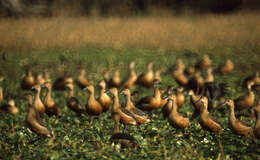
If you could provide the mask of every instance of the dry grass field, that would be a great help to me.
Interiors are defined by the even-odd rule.
[[[109,18],[91,17],[62,17],[50,18],[4,19],[0,19],[0,48],[7,50],[23,50],[57,48],[78,48],[85,46],[105,47],[118,49],[123,48],[145,48],[162,50],[167,49],[191,49],[210,48],[223,47],[260,46],[260,28],[259,13],[235,13],[237,14],[227,15],[174,16],[152,17]]]

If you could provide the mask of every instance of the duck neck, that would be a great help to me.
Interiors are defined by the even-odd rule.
[[[156,99],[160,99],[161,98],[161,94],[159,89],[157,88],[156,87],[154,94],[154,96]]]
[[[171,106],[172,104],[171,113],[172,114],[176,114],[177,110],[177,105],[176,107],[175,101],[170,101],[172,102]]]
[[[95,99],[95,97],[94,90],[90,92],[89,100],[90,99]]]
[[[38,90],[37,91],[34,99],[34,103],[37,103],[35,102],[40,101],[40,95],[41,89],[40,89]]]
[[[256,115],[256,121],[255,128],[259,128],[260,126],[260,112],[257,112]]]
[[[48,88],[47,95],[46,94],[46,99],[50,99],[51,97],[51,90],[52,92],[51,88]]]
[[[70,98],[74,96],[74,89],[72,88],[69,89],[68,98]]]
[[[126,105],[130,110],[132,107],[131,96],[130,95],[126,95]]]
[[[230,121],[232,121],[236,119],[235,115],[234,106],[235,105],[231,105],[230,108],[230,116],[229,117]]]
[[[100,91],[100,95],[104,95],[105,93],[105,88],[103,86]]]
[[[119,107],[120,106],[119,101],[118,94],[114,94],[114,98],[113,111],[117,110]]]

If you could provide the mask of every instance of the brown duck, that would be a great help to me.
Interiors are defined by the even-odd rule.
[[[256,116],[256,120],[254,130],[254,134],[257,139],[260,139],[260,98],[258,101],[258,105],[255,107],[254,112]]]
[[[199,61],[195,66],[196,69],[206,69],[210,67],[211,65],[211,60],[208,55],[204,55],[202,59],[202,60]]]
[[[225,63],[221,65],[217,68],[215,70],[216,73],[222,73],[223,74],[231,72],[234,68],[234,64],[233,63],[229,58]]]
[[[61,77],[55,80],[53,84],[53,90],[65,90],[66,88],[66,84],[73,84],[73,78],[70,76],[63,76],[65,77]]]
[[[67,106],[72,110],[78,114],[80,114],[85,113],[85,109],[78,99],[75,97],[74,96],[74,85],[72,83],[68,83],[67,85],[66,83],[66,88],[68,88],[69,92],[68,91],[68,96],[66,100]]]
[[[109,108],[111,104],[111,99],[107,94],[105,91],[106,91],[106,84],[104,80],[103,80],[99,82],[99,86],[101,87],[99,99],[98,100],[101,105],[102,105],[103,109],[102,108],[103,112],[106,112]]]
[[[44,86],[45,87],[47,88],[47,93],[45,97],[44,103],[46,110],[46,114],[49,116],[54,116],[52,115],[59,116],[61,115],[60,109],[57,104],[54,100],[51,95],[52,91],[52,87],[51,83],[45,83]]]
[[[0,85],[0,104],[2,102],[4,98],[3,93],[3,89]],[[2,82],[4,79],[5,78],[1,76],[0,78],[0,82]]]
[[[229,123],[230,127],[234,133],[238,134],[239,135],[248,136],[248,135],[253,133],[253,131],[252,127],[251,127],[245,123],[237,119],[235,115],[235,108],[234,101],[230,99],[229,99],[223,104],[227,104],[230,108]]]
[[[143,73],[142,74],[138,76],[137,83],[138,84],[147,88],[149,88],[153,86],[154,78],[153,63],[151,62],[149,62],[147,68],[147,72]]]
[[[41,85],[37,84],[33,86],[32,89],[36,91],[35,97],[33,103],[33,105],[39,113],[41,117],[43,117],[45,112],[45,107],[40,98],[41,89]]]
[[[45,82],[45,80],[42,73],[38,73],[36,77],[36,84],[43,85]]]
[[[117,133],[118,133],[119,129],[119,124],[120,122],[124,124],[124,131],[125,133],[126,125],[137,125],[137,121],[134,117],[134,116],[131,112],[126,109],[121,107],[119,101],[118,95],[118,91],[117,88],[111,88],[109,91],[112,93],[113,97],[113,101],[112,114],[113,118],[115,121],[115,127],[113,133],[113,135]]]
[[[169,101],[172,101],[172,104],[170,113],[168,117],[168,121],[170,124],[171,125],[175,128],[185,128],[189,126],[189,119],[180,113],[178,111],[178,107],[175,101],[176,101],[176,96],[171,97],[173,98],[172,100],[170,96],[169,99]]]
[[[29,129],[35,133],[39,136],[42,137],[51,137],[52,135],[50,129],[47,127],[46,127],[41,118],[38,111],[35,106],[34,104],[32,95],[27,94],[25,98],[29,101],[29,109],[26,120],[26,123]]]
[[[197,102],[202,102],[203,106],[202,107],[202,111],[200,115],[200,119],[199,122],[203,129],[204,129],[211,132],[218,132],[222,130],[223,130],[223,128],[221,124],[213,117],[212,117],[208,111],[208,101],[207,97],[201,97],[199,101]]]
[[[109,79],[108,84],[109,88],[111,88],[116,87],[116,88],[120,87],[121,83],[120,72],[117,70],[116,70],[112,73],[112,77]]]
[[[19,109],[15,106],[15,102],[14,99],[10,99],[7,104],[4,104],[0,106],[0,111],[6,113],[14,114],[14,115],[19,113]]]
[[[97,116],[101,114],[103,110],[103,108],[101,104],[96,100],[95,95],[95,89],[93,85],[89,85],[89,86],[85,88],[89,91],[90,94],[85,109],[87,114],[90,115]]]
[[[26,74],[23,78],[21,82],[21,88],[24,90],[30,90],[35,84],[35,79],[33,75],[31,70],[27,70]]]
[[[137,79],[137,75],[134,69],[135,65],[135,62],[133,61],[132,60],[129,64],[129,73],[127,77],[123,82],[122,84],[122,88],[131,88],[135,83]]]
[[[175,99],[176,100],[176,95],[175,95],[171,93],[172,94],[169,94],[167,98],[164,99],[168,101],[167,102],[163,107],[162,110],[163,116],[164,118],[168,118],[172,109],[172,105],[174,105],[171,103],[176,103],[176,101],[175,102],[171,99]]]
[[[126,89],[122,91],[122,95],[123,93],[126,97],[126,102],[125,109],[126,109],[132,113],[136,120],[137,120],[138,124],[142,124],[151,122],[151,121],[146,113],[139,109],[135,107],[135,106],[131,100],[131,93],[129,89]]]
[[[84,89],[85,88],[90,84],[88,79],[87,78],[85,69],[80,69],[80,73],[77,78],[76,82],[79,87],[79,88]]]
[[[249,84],[247,86],[248,90],[248,93],[245,95],[243,95],[234,100],[235,104],[235,109],[238,110],[242,110],[250,107],[254,105],[255,95],[251,88],[251,86],[255,83],[251,81],[247,83]]]
[[[178,107],[180,107],[184,104],[185,100],[185,95],[184,97],[183,92],[184,88],[182,87],[178,87],[177,89],[176,98],[176,102]]]
[[[186,86],[187,85],[189,80],[188,79],[184,74],[184,71],[182,70],[175,70],[173,74],[174,78],[178,84],[182,86]]]
[[[212,68],[208,68],[207,71],[207,73],[205,79],[205,83],[208,82],[214,82],[214,76],[212,72]]]

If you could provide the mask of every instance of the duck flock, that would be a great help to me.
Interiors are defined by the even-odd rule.
[[[152,123],[151,111],[160,109],[164,118],[168,120],[169,124],[176,129],[185,129],[190,126],[190,121],[197,117],[202,128],[207,131],[217,133],[224,130],[222,125],[211,114],[212,110],[218,108],[214,106],[215,101],[219,101],[222,107],[229,106],[229,128],[236,134],[248,137],[254,137],[260,140],[260,98],[256,104],[257,99],[254,91],[260,91],[260,80],[258,72],[245,78],[243,82],[243,87],[247,87],[247,93],[234,99],[225,99],[228,89],[227,84],[221,83],[214,81],[214,74],[222,75],[227,74],[234,69],[234,65],[230,59],[223,64],[213,69],[211,60],[206,54],[193,66],[186,67],[181,59],[178,59],[175,65],[166,72],[172,76],[179,86],[169,86],[165,87],[161,78],[162,69],[154,71],[152,62],[147,63],[147,71],[140,74],[135,73],[135,61],[130,61],[129,66],[128,75],[122,81],[118,70],[104,72],[103,79],[98,83],[99,95],[97,99],[95,95],[95,87],[87,75],[85,69],[81,69],[76,79],[71,76],[66,76],[58,78],[52,83],[51,79],[48,72],[43,73],[39,73],[35,76],[29,68],[26,72],[26,74],[21,81],[21,89],[25,91],[30,90],[36,91],[22,95],[28,102],[29,107],[26,119],[26,123],[29,129],[41,138],[49,137],[53,136],[51,130],[45,125],[43,120],[45,115],[60,117],[62,111],[59,105],[52,96],[52,92],[57,90],[67,92],[66,100],[67,106],[73,112],[79,115],[94,117],[95,116],[102,116],[102,112],[110,112],[115,123],[111,140],[132,143],[136,145],[136,142],[130,134],[126,132],[128,125],[138,126],[147,123]],[[12,114],[19,114],[19,110],[15,105],[14,99],[7,99],[5,104],[3,101],[4,97],[3,89],[0,86],[0,100],[2,104],[0,111]],[[188,117],[177,110],[183,106],[186,95],[190,96],[190,101],[194,109],[192,116]],[[78,98],[74,96],[74,89],[76,85],[83,90],[87,90],[89,93],[87,104],[82,104]],[[247,110],[245,116],[250,116],[255,118],[255,126],[253,127],[247,124],[236,117],[238,112],[243,110]],[[143,88],[154,88],[154,94],[140,98],[139,93],[143,91]],[[41,99],[41,92],[42,88],[46,88],[47,92],[44,99]],[[120,101],[119,94],[125,95],[125,99]],[[201,77],[201,72],[205,70],[207,75]],[[120,131],[120,122],[124,125],[123,131]],[[132,87],[137,84],[140,87]],[[0,81],[5,79],[1,76]]]

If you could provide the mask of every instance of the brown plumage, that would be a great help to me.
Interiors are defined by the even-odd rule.
[[[2,102],[4,98],[3,93],[3,89],[0,85],[0,104]],[[1,83],[4,79],[4,77],[2,76],[0,76],[0,81]]]
[[[79,87],[79,88],[83,89],[87,87],[90,83],[88,79],[87,78],[85,69],[80,69],[80,72],[77,78],[76,82]]]
[[[54,116],[52,115],[59,116],[61,115],[60,109],[57,104],[51,96],[52,91],[52,87],[51,83],[45,83],[44,86],[45,87],[47,88],[47,93],[45,97],[44,104],[45,105],[46,113],[49,116]]]
[[[45,71],[44,74],[43,79],[44,77],[45,83],[51,83],[51,80],[50,75],[48,71]]]
[[[26,73],[26,74],[23,78],[21,82],[21,88],[24,90],[30,90],[35,84],[35,79],[31,71],[32,70],[28,70]]]
[[[76,97],[74,97],[74,85],[72,83],[68,83],[67,85],[66,83],[66,88],[70,89],[69,90],[68,96],[66,100],[67,106],[72,110],[78,114],[82,114],[85,113],[85,109],[84,107]]]
[[[185,73],[189,76],[192,76],[195,72],[195,68],[193,66],[189,66],[189,67],[185,69]]]
[[[171,111],[170,112],[168,117],[168,121],[170,124],[171,125],[175,128],[185,128],[189,126],[189,119],[180,113],[178,111],[178,107],[176,103],[176,96],[173,96],[171,100],[171,97],[169,97],[169,100],[172,101]]]
[[[193,90],[190,90],[188,94],[189,94],[190,98],[190,101],[193,106],[194,106],[195,110],[194,112],[200,113],[201,111],[202,113],[202,109],[203,105],[202,102],[198,102],[198,100],[202,97],[200,95],[196,95]]]
[[[95,89],[93,85],[89,85],[89,86],[85,88],[89,91],[90,94],[86,105],[86,109],[85,109],[87,114],[90,115],[97,116],[101,114],[103,110],[103,108],[101,104],[96,100],[95,95]]]
[[[163,106],[162,110],[163,116],[164,118],[168,118],[170,113],[172,109],[172,105],[174,105],[171,103],[176,103],[176,101],[175,102],[171,100],[173,99],[177,100],[176,99],[176,95],[172,94],[169,94],[167,98],[164,99],[168,102]]]
[[[129,64],[129,73],[127,77],[122,83],[122,88],[131,88],[135,83],[137,79],[137,75],[134,69],[135,65],[135,62],[133,61],[132,60]]]
[[[136,119],[135,119],[133,114],[124,108],[121,107],[119,101],[118,95],[118,91],[117,88],[112,88],[109,91],[112,93],[113,97],[113,101],[112,114],[113,118],[115,121],[115,127],[113,133],[114,134],[115,134],[119,132],[119,122],[123,123],[125,126],[128,125],[137,125],[137,123]]]
[[[144,111],[151,111],[151,110],[159,108],[161,105],[161,93],[159,89],[159,88],[156,87],[154,90],[154,95],[152,96],[147,96],[141,99],[136,103],[136,107]]]
[[[36,77],[36,84],[43,85],[45,83],[45,79],[43,77],[42,73],[38,73]]]
[[[26,95],[26,97],[25,97],[29,102],[29,108],[26,120],[26,123],[29,129],[38,135],[38,136],[43,137],[51,137],[52,135],[50,129],[46,127],[42,120],[36,107],[34,104],[32,95]]]
[[[147,72],[143,73],[142,74],[138,76],[137,83],[138,84],[144,87],[149,88],[153,86],[154,78],[153,63],[151,62],[149,62],[147,68]]]
[[[234,68],[234,64],[233,63],[229,58],[225,63],[216,68],[215,71],[217,73],[222,73],[223,74],[231,72]]]
[[[184,98],[183,92],[184,88],[182,87],[178,87],[177,89],[176,100],[177,106],[180,107],[183,105],[185,101],[185,96]]]
[[[198,86],[197,91],[200,91],[202,88],[205,82],[206,81],[202,78],[204,77],[201,77],[201,72],[197,71],[194,76],[195,76],[195,78],[197,82],[197,88]]]
[[[205,83],[208,82],[214,82],[214,76],[212,72],[212,68],[208,68],[207,71],[207,73],[205,79]]]
[[[195,66],[196,69],[206,69],[210,67],[211,65],[211,60],[208,55],[204,55],[202,59],[202,60],[199,61]]]
[[[15,102],[14,99],[9,99],[7,104],[4,104],[0,106],[0,111],[7,113],[14,114],[14,115],[19,113],[19,109],[15,106]]]
[[[248,93],[245,95],[243,95],[234,100],[235,104],[235,109],[238,110],[242,110],[250,107],[254,105],[255,95],[252,90],[251,87],[251,86],[255,83],[251,81],[250,82],[249,81],[247,86],[248,90]]]
[[[135,107],[135,106],[131,100],[131,93],[129,89],[126,89],[122,91],[122,95],[123,93],[126,97],[126,102],[125,109],[126,109],[132,113],[136,120],[137,120],[138,124],[142,124],[151,122],[151,121],[147,115],[146,113],[139,109]]]
[[[175,67],[175,70],[180,70],[184,71],[185,69],[185,65],[182,60],[183,59],[178,58],[180,59],[177,59]]]
[[[178,84],[182,86],[186,86],[188,83],[188,78],[184,75],[184,71],[182,70],[175,70],[173,74],[174,78]]]
[[[73,78],[69,76],[63,76],[65,77],[61,77],[55,80],[53,84],[53,90],[65,90],[66,88],[66,84],[73,84]]]
[[[116,87],[116,88],[120,87],[121,83],[120,72],[117,70],[116,70],[112,73],[112,77],[109,79],[108,83],[108,87],[111,88]]]
[[[37,84],[33,86],[32,89],[36,91],[35,97],[34,98],[33,105],[39,113],[41,117],[43,117],[45,112],[45,108],[44,104],[43,104],[41,99],[40,98],[41,89],[41,85]]]
[[[111,104],[111,99],[107,94],[106,92],[105,94],[106,88],[106,84],[104,80],[103,80],[99,82],[99,85],[101,89],[100,91],[100,95],[98,99],[99,103],[102,105],[103,109],[102,108],[103,112],[106,112],[109,108]]]
[[[229,99],[223,104],[227,104],[230,107],[229,122],[230,127],[234,133],[238,134],[239,135],[248,136],[248,135],[253,133],[253,131],[252,127],[251,127],[245,123],[239,120],[235,117],[235,110],[234,112],[235,108],[234,101],[230,99]]]
[[[200,113],[200,118],[199,122],[203,129],[205,129],[212,132],[218,132],[222,130],[223,128],[221,124],[213,117],[212,117],[208,111],[208,101],[207,97],[201,97],[201,99],[197,102],[202,102],[203,105],[201,115]]]
[[[256,120],[254,130],[254,134],[257,139],[260,139],[260,98],[258,101],[258,105],[256,106],[254,110],[256,111],[254,111],[256,116]]]

